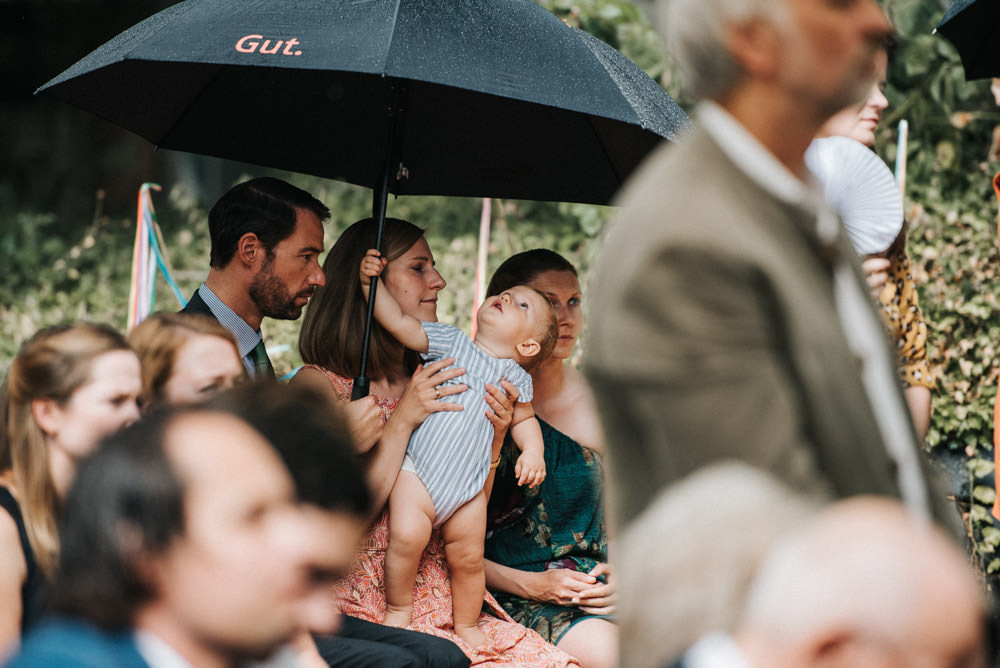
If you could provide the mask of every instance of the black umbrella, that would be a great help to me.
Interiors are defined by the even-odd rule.
[[[934,33],[939,33],[948,39],[958,51],[968,80],[1000,76],[1000,2],[996,0],[955,0],[935,29]]]
[[[375,189],[373,215],[382,223],[388,194],[428,194],[607,203],[640,160],[663,138],[671,138],[688,123],[686,115],[657,84],[624,56],[587,33],[571,28],[531,0],[189,0],[156,14],[112,39],[39,89],[144,136],[155,145],[352,182]],[[372,312],[370,307],[359,385],[363,385]]]

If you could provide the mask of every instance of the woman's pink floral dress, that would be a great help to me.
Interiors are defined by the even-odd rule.
[[[537,633],[518,624],[507,614],[490,593],[486,592],[479,626],[489,639],[488,643],[476,649],[471,648],[452,632],[452,601],[450,580],[440,533],[435,530],[421,560],[415,584],[412,628],[454,641],[470,658],[473,666],[520,666],[540,668],[553,668],[579,665],[576,660],[542,639]],[[374,522],[363,540],[359,555],[348,574],[337,586],[337,594],[344,613],[373,622],[381,622],[386,608],[383,567],[388,538],[388,514],[384,510]],[[349,400],[353,381],[316,366],[308,365],[324,374],[338,394],[345,400]],[[388,419],[399,400],[376,396],[384,421]]]

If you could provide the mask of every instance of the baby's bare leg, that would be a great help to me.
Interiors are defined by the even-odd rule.
[[[413,588],[421,556],[430,538],[434,515],[433,503],[425,487],[415,473],[401,470],[390,495],[389,504],[389,539],[384,566],[387,607],[383,624],[404,628],[410,624],[413,610]]]
[[[451,572],[454,626],[456,634],[471,646],[476,647],[486,642],[486,635],[477,628],[485,592],[484,549],[486,515],[486,496],[481,492],[458,509],[442,526],[442,535],[445,545],[445,555]]]

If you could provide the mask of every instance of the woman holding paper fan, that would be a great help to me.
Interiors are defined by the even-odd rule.
[[[926,355],[927,328],[918,304],[917,292],[905,246],[906,226],[903,216],[901,193],[888,168],[871,150],[875,139],[874,130],[889,102],[883,93],[888,56],[885,52],[881,66],[881,75],[864,103],[843,110],[827,121],[807,155],[807,163],[824,185],[828,201],[839,210],[855,249],[863,259],[863,267],[898,355],[900,376],[909,410],[919,439],[923,440],[929,427],[931,414],[931,391],[936,385]],[[868,148],[861,151],[858,142]]]

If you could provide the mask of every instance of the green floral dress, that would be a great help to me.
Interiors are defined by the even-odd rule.
[[[538,487],[531,489],[518,486],[513,471],[520,452],[509,437],[504,444],[489,504],[485,557],[497,563],[520,570],[538,572],[548,569],[566,568],[587,572],[607,560],[607,536],[603,507],[603,465],[598,455],[540,419],[545,448],[546,478]],[[576,623],[590,617],[609,618],[588,614],[575,607],[532,601],[496,591],[495,598],[513,618],[554,644]]]

